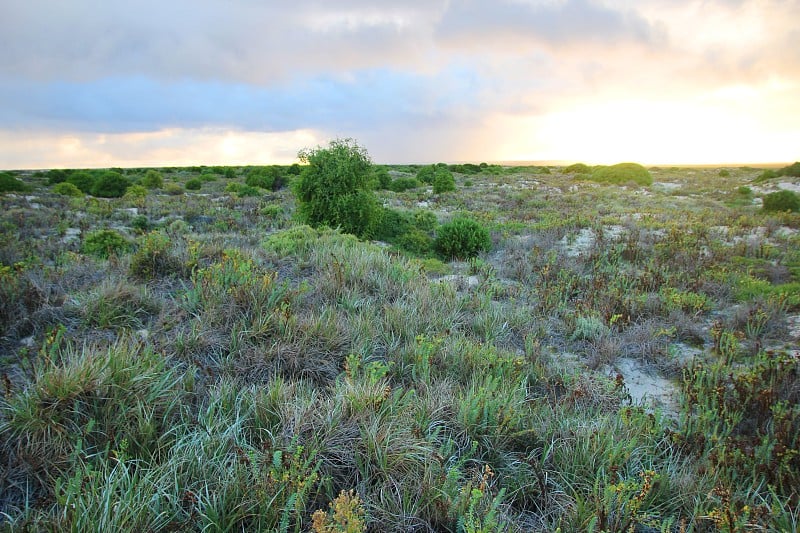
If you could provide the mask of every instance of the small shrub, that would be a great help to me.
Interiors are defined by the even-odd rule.
[[[95,176],[85,171],[80,171],[70,174],[65,181],[74,185],[85,194],[91,194],[91,192],[96,180]]]
[[[206,172],[206,173],[201,174],[199,178],[203,183],[216,181],[218,178],[216,174],[210,172]]]
[[[654,182],[649,171],[641,165],[634,163],[621,163],[610,166],[602,166],[595,168],[591,174],[589,179],[601,183],[607,183],[621,185],[629,183],[634,183],[638,185],[649,186]]]
[[[419,187],[422,184],[415,178],[398,178],[391,181],[387,188],[392,191],[397,192],[402,192]]]
[[[193,178],[189,180],[188,180],[185,185],[186,190],[200,190],[202,186],[202,181],[198,178]]]
[[[566,167],[563,172],[573,174],[591,174],[592,170],[588,165],[581,163],[576,163]]]
[[[433,239],[426,233],[418,229],[413,228],[396,238],[396,244],[399,248],[417,255],[423,256],[428,254],[431,252],[433,245]]]
[[[259,212],[260,215],[270,220],[274,220],[280,217],[283,212],[282,206],[277,204],[268,204],[260,209]]]
[[[94,183],[91,189],[91,194],[96,197],[113,198],[118,198],[123,196],[130,185],[130,181],[120,174],[113,171],[106,171],[99,176]]]
[[[432,211],[420,209],[414,211],[411,218],[413,226],[418,229],[425,232],[433,231],[438,223],[437,217]]]
[[[609,334],[610,330],[609,328],[600,317],[592,315],[586,316],[577,316],[574,329],[570,337],[573,340],[578,340],[593,341]]]
[[[393,209],[380,207],[375,218],[375,221],[370,233],[371,238],[382,241],[393,242],[395,238],[404,233],[409,229],[410,224],[406,216],[402,213]]]
[[[741,186],[737,188],[737,193],[742,196],[745,197],[751,197],[753,192],[751,188],[746,186]]]
[[[151,169],[146,172],[144,177],[142,178],[140,182],[142,186],[152,189],[161,189],[163,186],[163,178],[161,173],[155,170]]]
[[[0,193],[5,192],[24,192],[30,190],[28,186],[8,172],[2,172],[0,175]]]
[[[182,195],[184,191],[180,185],[176,183],[168,183],[164,186],[164,190],[167,194],[175,196]]]
[[[491,247],[491,240],[488,230],[472,219],[464,218],[456,218],[449,223],[443,225],[438,229],[435,241],[435,248],[443,257],[465,259],[475,256],[482,251],[488,251]]]
[[[156,231],[143,236],[139,241],[137,251],[131,256],[130,269],[131,276],[143,280],[151,280],[156,278],[175,274],[184,275],[184,266],[182,261],[172,253],[173,243],[166,233]]]
[[[130,201],[133,201],[137,203],[141,203],[147,196],[148,192],[148,189],[141,185],[131,185],[124,194],[124,198]]]
[[[74,184],[66,182],[61,182],[56,184],[53,188],[53,192],[60,195],[72,197],[81,197],[85,194],[77,187]]]
[[[274,182],[274,177],[261,170],[250,172],[245,181],[246,185],[253,187],[258,187],[264,189],[271,190],[273,186]]]
[[[389,189],[392,182],[392,179],[388,171],[385,167],[375,167],[373,173],[372,179],[374,183],[374,187],[379,190],[384,190]]]
[[[263,189],[247,185],[242,185],[238,190],[237,194],[242,197],[260,197],[263,193]]]
[[[150,229],[150,223],[146,215],[137,215],[131,222],[131,227],[138,233],[144,233]]]
[[[796,212],[800,210],[800,197],[794,192],[787,190],[783,190],[766,195],[763,199],[763,211],[780,212],[784,212],[788,211],[792,212]]]
[[[103,258],[107,258],[112,255],[116,255],[124,252],[130,249],[130,244],[126,238],[117,231],[108,229],[103,229],[88,234],[83,242],[82,249],[83,253]]]
[[[730,172],[726,169],[720,169],[718,173],[719,176],[722,177],[728,177],[730,176]]]
[[[455,180],[453,174],[445,168],[438,168],[434,174],[433,179],[433,192],[436,194],[441,194],[445,192],[455,191]]]

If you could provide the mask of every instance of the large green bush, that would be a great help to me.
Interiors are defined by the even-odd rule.
[[[10,192],[14,191],[19,192],[24,192],[29,190],[29,188],[26,184],[19,180],[10,173],[8,172],[2,172],[0,175],[0,192]]]
[[[387,188],[392,191],[397,192],[402,192],[419,187],[421,183],[415,178],[402,177],[393,180]]]
[[[420,182],[428,184],[432,184],[436,169],[436,165],[430,165],[420,168],[417,173],[416,177]]]
[[[596,182],[623,185],[630,183],[634,183],[638,185],[647,186],[652,184],[653,180],[649,171],[641,165],[636,163],[621,163],[611,166],[600,166],[595,168],[592,172],[589,179]]]
[[[446,168],[437,168],[434,174],[432,183],[433,185],[433,192],[436,194],[453,191],[455,190],[455,180],[453,174]]]
[[[437,251],[446,258],[453,258],[466,259],[475,256],[482,251],[488,251],[491,247],[491,239],[488,230],[472,219],[457,217],[450,222],[439,227],[434,245]]]
[[[86,194],[91,194],[92,189],[95,185],[96,179],[95,175],[87,171],[79,171],[71,173],[66,179],[66,182],[74,185],[82,192]]]
[[[202,181],[198,178],[193,178],[191,179],[190,179],[186,182],[185,187],[188,190],[200,190],[202,187]]]
[[[800,210],[800,197],[794,192],[787,190],[782,190],[780,191],[768,194],[763,199],[763,207],[764,211],[782,212],[788,211],[792,212],[796,212]]]
[[[98,176],[91,189],[91,194],[96,197],[113,198],[118,198],[123,196],[130,185],[130,181],[119,173],[114,171],[107,171]]]
[[[314,227],[326,225],[360,237],[367,235],[376,219],[378,205],[371,187],[372,163],[366,150],[351,139],[338,139],[330,142],[328,147],[302,151],[297,155],[307,165],[293,187],[298,200],[298,212],[302,220]]]

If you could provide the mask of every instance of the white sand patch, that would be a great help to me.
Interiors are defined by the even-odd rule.
[[[780,182],[777,184],[777,188],[783,190],[788,190],[796,193],[800,193],[800,184],[796,183],[784,182]]]
[[[468,290],[476,288],[480,283],[478,276],[473,275],[471,276],[455,274],[440,277],[433,281],[444,283],[452,283],[456,290]]]
[[[81,233],[81,230],[78,228],[67,228],[64,235],[61,240],[62,243],[67,244],[78,240]]]
[[[647,370],[641,363],[633,359],[621,358],[615,362],[614,370],[623,376],[625,385],[631,398],[632,403],[663,410],[666,415],[676,415],[678,411],[677,388],[672,382]]]
[[[788,315],[786,319],[788,331],[790,337],[796,340],[800,339],[800,315]]]
[[[672,192],[681,188],[682,184],[678,183],[668,182],[655,182],[651,185],[654,189],[661,190],[667,192]]]

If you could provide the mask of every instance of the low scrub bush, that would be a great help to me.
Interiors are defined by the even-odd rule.
[[[432,185],[436,169],[436,165],[428,165],[423,167],[418,170],[416,175],[416,179],[423,183]]]
[[[54,185],[66,181],[68,177],[73,171],[69,171],[61,169],[48,170],[47,174],[48,185]]]
[[[83,253],[103,258],[107,258],[111,256],[126,252],[130,249],[131,245],[127,239],[117,231],[108,229],[103,229],[88,234],[84,240],[82,247]]]
[[[392,179],[389,173],[387,168],[380,166],[376,166],[373,171],[372,180],[374,184],[374,188],[380,190],[385,190],[390,189]]]
[[[800,177],[800,162],[796,162],[792,164],[782,168],[777,172],[782,176]]]
[[[391,181],[391,182],[387,188],[392,191],[397,192],[402,192],[419,187],[422,184],[415,178],[398,178]]]
[[[489,231],[477,222],[471,219],[458,217],[450,222],[439,227],[435,241],[435,248],[442,256],[449,259],[453,258],[464,259],[476,256],[480,252],[489,250],[492,246]]]
[[[174,243],[168,234],[161,232],[153,232],[141,237],[137,243],[138,247],[132,256],[129,269],[131,276],[138,279],[149,280],[170,275],[182,275],[186,274],[183,262],[173,253]]]
[[[60,195],[72,197],[83,197],[84,193],[77,187],[74,184],[66,182],[61,182],[56,184],[53,188],[53,192]]]
[[[164,183],[162,174],[156,170],[150,169],[145,174],[143,178],[141,179],[140,184],[145,187],[152,189],[158,189],[162,188]]]
[[[768,194],[763,199],[763,210],[771,212],[798,212],[800,209],[800,197],[792,191],[786,190],[783,190]]]
[[[188,180],[185,185],[186,190],[200,190],[202,187],[202,183],[204,182],[198,178],[193,178],[189,180]]]
[[[595,168],[590,175],[588,179],[601,183],[606,183],[620,185],[632,183],[643,186],[648,186],[652,184],[653,180],[649,171],[641,165],[636,163],[622,163],[610,166],[600,166]]]
[[[580,163],[576,163],[566,167],[563,172],[565,173],[578,174],[591,174],[592,168],[586,164]]]
[[[183,188],[179,184],[175,183],[167,183],[164,187],[164,192],[170,195],[177,196],[182,195],[184,192]]]
[[[26,184],[15,177],[15,176],[8,172],[0,172],[0,193],[5,192],[25,192],[31,189]]]

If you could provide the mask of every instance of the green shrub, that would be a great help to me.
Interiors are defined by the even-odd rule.
[[[406,232],[411,227],[408,218],[401,212],[389,208],[379,207],[377,210],[374,223],[370,233],[370,237],[377,240],[388,242],[393,242],[395,238]]]
[[[586,164],[580,163],[576,163],[566,167],[563,172],[565,173],[578,174],[591,174],[592,168]]]
[[[53,192],[60,195],[72,197],[81,197],[85,194],[73,184],[65,182],[61,182],[56,184],[53,188]]]
[[[722,177],[728,177],[730,176],[730,172],[726,169],[720,169],[718,173],[719,176]]]
[[[167,183],[164,187],[164,191],[168,194],[173,196],[182,195],[184,191],[180,185],[176,183]]]
[[[210,172],[206,172],[206,173],[201,174],[198,179],[200,179],[203,183],[216,181],[218,178],[216,174]]]
[[[224,178],[229,179],[234,179],[236,176],[236,172],[234,168],[232,167],[226,167],[223,172],[222,174]]]
[[[107,258],[112,255],[116,255],[124,252],[130,250],[130,244],[126,238],[117,231],[108,229],[103,229],[88,234],[83,242],[82,249],[83,253],[103,258]]]
[[[392,191],[397,192],[401,192],[419,187],[422,184],[415,178],[402,178],[393,179],[387,188]]]
[[[426,232],[433,231],[438,223],[436,215],[432,211],[421,209],[417,209],[412,214],[412,223],[415,228]]]
[[[186,182],[185,187],[188,190],[200,190],[202,186],[202,181],[198,178],[192,178]]]
[[[436,194],[441,194],[445,192],[455,191],[455,182],[453,174],[447,168],[437,168],[433,177],[433,192]]]
[[[163,177],[161,173],[155,170],[151,169],[146,172],[144,177],[142,178],[140,182],[142,186],[152,189],[159,189],[163,187]]]
[[[24,192],[30,190],[28,186],[8,172],[2,172],[0,175],[0,193],[5,192]]]
[[[264,189],[271,190],[275,181],[275,177],[271,175],[265,170],[260,169],[250,173],[246,178],[245,184],[252,187],[258,187]]]
[[[54,169],[47,172],[47,179],[49,185],[54,185],[63,182],[67,180],[70,173],[67,171],[60,169]]]
[[[778,173],[771,169],[765,170],[758,176],[754,179],[754,183],[761,183],[779,177]]]
[[[450,222],[439,227],[434,245],[436,249],[443,257],[464,259],[476,256],[479,252],[488,250],[492,247],[489,231],[477,222],[471,219],[458,217]]]
[[[800,210],[800,197],[794,192],[786,190],[783,190],[768,194],[763,199],[763,211],[782,212],[788,211],[792,212],[796,212]]]
[[[425,232],[415,228],[414,227],[396,238],[395,242],[398,247],[414,254],[422,256],[429,254],[431,252],[433,245],[433,238]]]
[[[143,233],[149,230],[150,226],[150,223],[146,215],[137,215],[131,222],[131,227],[138,233]]]
[[[745,186],[741,186],[737,188],[737,193],[740,195],[744,197],[748,197],[752,196],[753,190],[749,187]]]
[[[796,162],[792,164],[782,168],[778,172],[779,175],[784,176],[800,177],[800,162]]]
[[[144,235],[139,239],[137,249],[131,258],[130,267],[131,276],[143,280],[151,280],[155,278],[174,274],[179,275],[185,274],[184,263],[171,252],[174,247],[170,237],[165,233],[157,231]]]
[[[436,165],[428,165],[419,169],[416,175],[417,180],[423,183],[432,185],[436,169]]]
[[[238,196],[245,197],[257,197],[262,195],[262,188],[246,185],[242,185],[237,192]]]
[[[390,189],[390,187],[392,180],[387,168],[380,166],[382,167],[374,167],[372,179],[375,189],[382,190]]]
[[[329,147],[302,151],[298,154],[301,160],[308,164],[295,184],[294,191],[298,200],[298,212],[301,219],[312,226],[316,227],[326,225],[333,228],[341,227],[342,231],[361,237],[367,235],[375,222],[378,204],[370,187],[372,164],[366,149],[359,146],[351,139],[331,141]]]
[[[647,186],[652,184],[653,180],[649,171],[641,165],[636,163],[621,163],[610,166],[604,166],[596,167],[591,174],[589,179],[601,183],[606,183],[622,185],[630,183],[634,183],[638,185]]]
[[[145,199],[148,193],[148,189],[141,185],[130,185],[124,195],[125,199],[133,201],[140,201]]]
[[[92,188],[94,187],[96,179],[95,175],[86,171],[78,171],[70,174],[66,179],[67,182],[74,185],[85,194],[91,194]]]
[[[91,189],[91,194],[96,197],[113,198],[122,197],[125,193],[130,185],[130,181],[117,172],[111,171],[106,171],[99,175],[95,181]]]

